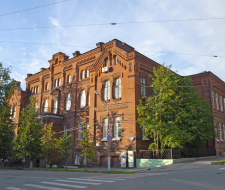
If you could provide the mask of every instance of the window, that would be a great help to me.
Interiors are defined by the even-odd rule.
[[[104,99],[106,100],[110,99],[110,81],[104,81],[103,86],[104,84]]]
[[[107,139],[107,135],[108,123],[108,119],[106,118],[104,119],[103,120],[103,139],[101,140],[107,140],[106,137]]]
[[[142,97],[146,96],[146,80],[143,76],[141,79],[141,95]]]
[[[145,140],[149,140],[149,138],[147,137],[145,129],[142,127],[142,139]]]
[[[16,106],[14,106],[13,114],[13,118],[17,117],[16,116]]]
[[[106,58],[105,61],[105,67],[108,67],[108,58]]]
[[[225,97],[224,99],[224,111],[225,109]]]
[[[223,110],[222,97],[221,95],[220,98],[221,111],[223,111]]]
[[[119,78],[115,79],[115,98],[121,98],[121,80],[122,79]]]
[[[216,92],[216,102],[217,110],[219,110],[218,95]]]
[[[78,135],[78,139],[83,139],[83,134],[84,130],[83,123],[84,122],[79,123]]]
[[[224,137],[224,142],[225,140],[225,125],[223,125],[223,129]]]
[[[118,117],[114,118],[114,139],[120,139],[121,137],[121,117]]]
[[[67,84],[71,83],[71,75],[68,75],[67,83],[69,83]]]
[[[112,61],[113,63],[112,57],[111,55],[110,62],[110,66],[112,66]]]
[[[44,101],[44,112],[48,112],[48,100],[46,98]]]
[[[80,95],[80,108],[84,108],[86,105],[86,97],[85,90],[81,90]]]
[[[39,91],[39,87],[37,85],[36,89],[36,93],[40,92]]]
[[[219,124],[219,135],[220,139],[219,137],[220,141],[223,141],[222,137],[222,133],[221,124]]]
[[[88,91],[88,106],[90,106],[90,88]]]
[[[81,79],[84,79],[85,77],[85,71],[83,69],[81,72]]]
[[[10,110],[10,116],[11,114],[10,118],[12,118],[13,110],[12,106]]]
[[[70,110],[71,106],[71,96],[68,92],[68,94],[66,94],[66,111]]]
[[[35,86],[34,88],[34,94],[38,93],[37,92],[37,88]]]
[[[89,70],[85,70],[87,71],[87,79],[89,76]]]
[[[37,112],[38,110],[38,102],[35,102],[35,108]]]
[[[114,56],[114,64],[117,65],[118,64],[117,60],[117,56]]]
[[[212,90],[212,102],[213,108],[215,108],[214,101],[214,92]]]
[[[61,86],[61,79],[59,77],[58,82],[58,86]]]
[[[64,127],[64,134],[68,135],[68,131],[69,127],[68,124],[65,124]]]
[[[215,140],[218,141],[218,135],[217,126],[215,122],[215,130],[214,128],[215,132]]]
[[[56,64],[58,64],[58,58],[56,58],[55,63]]]
[[[54,102],[54,103],[53,107],[54,105],[53,109],[53,113],[56,114],[57,114],[58,110],[58,102],[57,97],[55,97],[53,98]]]
[[[32,94],[36,93],[35,92],[35,88],[36,87],[32,88]]]
[[[59,80],[55,79],[55,87],[59,86],[58,85],[58,81]]]
[[[49,83],[47,81],[46,84],[45,90],[48,90],[49,88]]]

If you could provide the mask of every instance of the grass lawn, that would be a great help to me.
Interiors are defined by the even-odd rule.
[[[225,164],[225,160],[221,160],[216,162],[211,162],[211,164]]]

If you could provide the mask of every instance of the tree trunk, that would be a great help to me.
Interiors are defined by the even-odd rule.
[[[4,167],[4,159],[3,157],[2,164],[2,170]]]
[[[30,164],[30,169],[33,169],[33,159],[31,159]]]
[[[86,157],[85,169],[86,172],[87,170],[87,161],[88,161]]]

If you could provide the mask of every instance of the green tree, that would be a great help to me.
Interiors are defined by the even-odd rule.
[[[13,142],[15,124],[13,122],[11,118],[12,116],[10,113],[10,109],[11,109],[8,103],[9,99],[10,99],[13,92],[16,87],[16,83],[15,82],[10,76],[10,68],[4,68],[1,62],[0,64],[0,158],[2,158],[2,167],[4,167],[4,160],[8,158],[11,154],[12,148],[12,140]]]
[[[94,148],[96,147],[94,142],[90,142],[89,137],[89,127],[85,126],[84,127],[83,136],[83,140],[77,143],[81,146],[81,150],[83,153],[81,156],[87,159],[86,160],[85,170],[87,170],[87,162],[92,160],[96,155],[95,149]]]
[[[61,157],[66,159],[66,171],[67,169],[67,162],[68,158],[71,154],[72,152],[70,150],[72,147],[71,140],[71,136],[73,135],[67,135],[67,133],[64,133],[57,141],[57,146],[59,150],[59,152],[61,155]]]
[[[149,147],[149,149],[158,149],[160,144],[162,149],[166,147],[169,148],[198,148],[204,145],[207,139],[212,138],[214,133],[213,131],[214,127],[212,123],[213,116],[210,110],[209,104],[203,101],[193,85],[190,77],[182,77],[170,70],[171,66],[166,68],[164,65],[153,69],[152,84],[153,96],[147,97],[140,101],[140,105],[137,106],[137,110],[139,115],[138,122],[148,136],[154,138],[154,142]]]
[[[52,162],[58,158],[57,155],[58,151],[57,146],[57,139],[55,137],[56,132],[52,130],[53,123],[52,125],[52,123],[45,126],[43,131],[44,133],[42,137],[41,138],[42,148],[43,154],[45,159],[47,159],[48,165],[52,164]]]
[[[14,145],[13,149],[15,153],[14,156],[18,156],[15,158],[20,158],[23,156],[26,160],[30,160],[30,168],[33,168],[33,159],[37,159],[42,157],[42,147],[41,138],[43,135],[43,130],[42,132],[43,127],[43,123],[40,122],[37,117],[37,114],[35,106],[34,98],[32,95],[30,98],[30,104],[25,108],[21,111],[21,115],[19,119],[18,134],[15,138],[14,141]]]

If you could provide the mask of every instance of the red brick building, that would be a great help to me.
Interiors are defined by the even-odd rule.
[[[59,136],[65,132],[72,134],[73,143],[72,154],[70,158],[70,164],[72,165],[79,161],[80,150],[77,141],[82,140],[83,136],[81,132],[84,125],[89,125],[91,133],[91,138],[96,144],[97,157],[94,161],[95,165],[102,166],[107,165],[107,142],[106,138],[107,120],[107,107],[101,100],[100,95],[104,100],[109,106],[109,127],[112,131],[112,141],[110,150],[112,166],[120,166],[120,155],[121,151],[133,150],[136,154],[141,149],[147,149],[152,140],[148,139],[142,140],[143,134],[142,130],[137,121],[137,113],[136,108],[142,96],[151,96],[151,90],[145,86],[151,86],[151,80],[149,76],[152,72],[154,66],[158,68],[159,64],[139,53],[132,47],[116,39],[106,43],[100,42],[96,44],[97,48],[82,54],[76,50],[72,58],[61,52],[54,54],[49,62],[50,68],[41,68],[40,72],[33,74],[28,74],[26,80],[26,91],[19,90],[19,92],[14,94],[10,103],[16,107],[15,121],[18,121],[19,112],[16,111],[24,107],[28,101],[28,97],[32,94],[36,97],[36,107],[39,111],[40,117],[47,123],[53,123],[53,128]],[[217,83],[225,83],[210,73],[194,75],[192,77],[195,84],[197,84],[196,88],[207,102],[211,97],[211,88],[214,93],[214,99],[216,95],[225,97],[225,88],[217,85]],[[213,108],[213,111],[216,116],[215,122],[224,129],[225,122],[224,107],[223,110]],[[224,143],[220,140],[215,142],[219,151],[225,152]],[[205,89],[205,81],[212,86]],[[214,146],[214,141],[211,139],[209,146]],[[99,92],[100,96],[95,94],[96,89]],[[210,82],[208,78],[213,78]],[[224,141],[224,133],[222,137]]]

